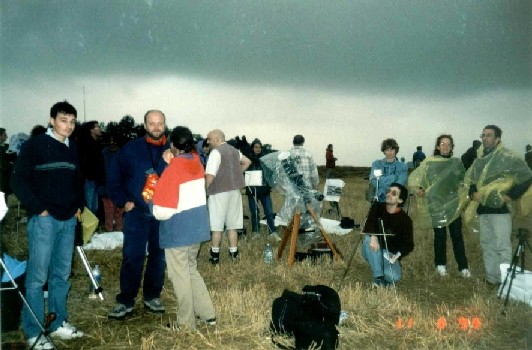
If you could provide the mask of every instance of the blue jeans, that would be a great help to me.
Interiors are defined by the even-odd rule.
[[[395,283],[399,281],[401,277],[401,269],[399,261],[397,260],[392,264],[389,263],[389,261],[383,258],[383,254],[387,253],[387,250],[381,248],[375,252],[371,249],[370,244],[371,239],[369,235],[365,235],[362,245],[362,255],[369,264],[372,270],[373,276],[375,278],[380,277],[384,277],[385,281],[389,283],[393,282]]]
[[[468,268],[468,263],[465,252],[465,249],[462,232],[462,221],[459,216],[457,219],[448,225],[450,237],[451,237],[454,255],[458,266],[458,270],[460,271]],[[446,265],[446,251],[447,227],[437,227],[433,228],[435,236],[434,237],[434,247],[435,259],[434,261],[436,266],[441,265]]]
[[[87,208],[95,215],[97,215],[98,205],[98,195],[97,186],[95,181],[87,180],[86,180],[84,184],[85,203],[86,203]]]
[[[145,213],[135,207],[133,210],[125,213],[124,222],[124,228],[123,259],[120,274],[120,285],[121,291],[116,297],[116,301],[129,307],[133,307],[140,287],[146,253],[146,245],[148,250],[148,254],[146,268],[143,281],[143,292],[144,300],[150,300],[154,298],[159,298],[164,282],[165,263],[164,250],[159,247],[159,223],[151,214]]]
[[[62,221],[55,219],[50,215],[46,216],[33,215],[29,220],[27,229],[28,235],[28,251],[29,255],[27,265],[25,285],[27,302],[41,324],[44,323],[45,306],[43,288],[48,280],[48,312],[56,314],[56,318],[51,324],[49,330],[54,331],[61,326],[62,322],[68,318],[66,304],[70,286],[68,279],[71,271],[71,267],[76,221],[75,215],[70,219]],[[28,339],[39,335],[41,328],[26,306],[23,307],[23,330]]]
[[[249,208],[251,213],[252,229],[253,232],[259,232],[259,228],[260,218],[258,204],[259,200],[261,202],[270,232],[270,234],[276,232],[274,221],[274,217],[272,207],[272,203],[271,198],[269,193],[265,195],[259,196],[248,195],[248,200]]]

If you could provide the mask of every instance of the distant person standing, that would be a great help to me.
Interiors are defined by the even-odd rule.
[[[470,168],[474,161],[477,157],[477,151],[480,146],[482,143],[478,140],[474,140],[471,147],[461,156],[461,160],[464,166],[465,170],[467,170]]]
[[[271,195],[270,197],[271,187],[264,181],[263,170],[260,160],[260,158],[264,155],[261,141],[258,139],[254,139],[251,144],[251,148],[252,152],[249,157],[251,164],[247,170],[261,173],[262,185],[250,185],[246,186],[246,193],[248,200],[249,209],[251,214],[252,228],[252,235],[260,235],[260,230],[259,201],[262,205],[267,223],[270,238],[276,239],[277,235],[274,220],[275,215],[273,213]]]
[[[237,230],[243,228],[243,211],[240,190],[245,186],[243,173],[252,162],[232,146],[225,142],[225,135],[219,128],[208,132],[207,138],[211,149],[205,170],[206,178],[206,188],[208,196],[208,203],[211,234],[211,243],[210,262],[214,265],[218,264],[220,259],[220,248],[223,232],[227,230],[229,242],[229,256],[234,263],[238,260],[238,235]]]
[[[334,168],[335,168],[335,164],[337,159],[333,154],[333,145],[329,144],[326,149],[326,155],[325,153],[326,161],[326,179],[331,178],[332,173]]]
[[[163,154],[169,147],[165,133],[166,122],[164,114],[158,110],[148,110],[144,117],[145,136],[131,141],[122,147],[111,164],[107,180],[107,189],[111,199],[117,207],[125,209],[123,231],[124,237],[120,275],[120,292],[116,297],[116,304],[107,316],[111,319],[122,319],[132,313],[141,282],[145,259],[147,254],[147,261],[143,281],[144,307],[154,313],[165,313],[165,308],[160,299],[160,295],[163,287],[165,267],[164,253],[159,244],[159,223],[151,213],[147,204],[142,194],[148,175],[155,174],[160,176],[166,167],[166,163],[163,158]]]
[[[33,318],[32,311],[36,316],[40,323],[44,324],[45,307],[43,287],[48,281],[49,294],[48,303],[48,312],[57,314],[49,328],[51,335],[67,340],[81,337],[85,334],[68,322],[67,299],[70,288],[69,280],[75,237],[75,228],[83,206],[83,189],[76,144],[69,139],[76,125],[77,110],[66,101],[54,104],[50,111],[50,127],[46,133],[32,137],[25,143],[16,162],[11,182],[14,193],[28,211],[28,258],[25,284],[27,301],[31,311],[25,306],[23,310],[23,329],[30,348],[43,349],[53,349],[53,345],[44,337],[39,337],[42,326]]]
[[[305,137],[299,134],[294,136],[293,141],[293,147],[288,151],[289,155],[287,160],[289,164],[293,165],[294,170],[301,179],[301,183],[295,186],[300,186],[305,188],[297,190],[305,192],[316,190],[319,183],[319,178],[318,169],[313,156],[308,150],[303,147],[305,142]],[[286,193],[284,203],[279,213],[279,217],[284,221],[288,223],[293,215],[294,194]]]
[[[10,146],[6,143],[7,137],[7,133],[5,128],[0,128],[0,192],[8,193],[9,183],[9,176],[11,171],[11,167],[9,164],[6,153],[9,147]]]
[[[426,156],[422,150],[422,146],[417,146],[416,151],[417,152],[413,153],[413,164],[414,168],[417,168],[426,157]]]
[[[448,228],[452,243],[454,255],[458,266],[458,270],[463,277],[467,278],[471,276],[468,266],[462,232],[462,225],[460,199],[459,194],[463,184],[465,170],[460,159],[453,157],[454,140],[451,135],[442,134],[437,138],[433,156],[424,160],[418,168],[413,171],[408,180],[409,187],[413,188],[417,194],[422,200],[415,203],[425,207],[428,212],[434,233],[434,260],[436,271],[440,276],[447,276],[447,262],[446,251],[447,229]],[[423,229],[422,222],[419,226]]]
[[[525,160],[530,169],[532,169],[532,147],[529,143],[526,147],[525,158]]]
[[[101,188],[105,186],[105,168],[104,166],[102,136],[103,133],[98,122],[94,120],[85,123],[82,127],[82,131],[78,142],[79,146],[79,158],[82,175],[85,177],[84,189],[86,206],[90,211],[96,215],[98,214],[99,198],[98,194]]]
[[[372,164],[371,170],[369,176],[370,182],[374,189],[378,187],[377,196],[378,202],[385,202],[386,198],[386,194],[390,185],[395,182],[405,186],[406,184],[408,173],[408,168],[406,163],[401,162],[397,159],[396,155],[399,150],[399,146],[395,139],[387,138],[381,144],[381,150],[386,158],[375,160]]]
[[[482,132],[482,145],[478,151],[479,156],[472,165],[470,170],[466,175],[465,182],[469,187],[469,196],[472,200],[466,214],[476,207],[476,214],[478,214],[480,237],[487,283],[494,285],[500,283],[500,264],[512,262],[512,245],[511,241],[512,223],[512,218],[509,207],[512,202],[520,198],[528,189],[532,182],[532,172],[524,161],[502,145],[501,141],[502,131],[497,125],[487,125]]]
[[[100,193],[104,209],[104,228],[106,232],[119,231],[123,231],[123,217],[124,209],[118,207],[114,204],[109,196],[106,185]],[[110,173],[111,163],[112,163],[120,148],[118,144],[118,137],[114,134],[105,134],[105,146],[102,152],[105,166],[105,171],[106,177]]]

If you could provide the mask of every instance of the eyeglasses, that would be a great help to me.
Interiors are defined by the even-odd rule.
[[[488,134],[482,134],[481,133],[480,138],[488,137],[492,137],[495,135],[492,133]]]
[[[387,192],[388,193],[392,196],[394,196],[394,197],[399,195],[399,192],[395,190],[388,189]]]

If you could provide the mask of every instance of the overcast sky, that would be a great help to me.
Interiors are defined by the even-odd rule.
[[[187,125],[196,133],[205,135],[211,128],[221,128],[229,136],[246,135],[251,141],[255,136],[279,149],[289,149],[293,135],[301,132],[307,140],[306,145],[314,154],[319,164],[324,164],[325,145],[333,142],[340,165],[369,165],[372,160],[381,157],[380,142],[386,137],[396,137],[401,147],[400,154],[409,160],[418,143],[430,154],[437,136],[443,132],[454,134],[458,156],[466,150],[487,124],[498,124],[503,130],[503,142],[520,154],[532,139],[531,1],[400,1],[382,0],[314,1],[310,0],[246,1],[1,1],[1,47],[0,124],[11,134],[21,131],[28,132],[34,124],[47,124],[50,105],[65,98],[77,108],[79,120],[117,121],[129,113],[138,123],[147,109],[158,108],[167,114],[168,126]]]

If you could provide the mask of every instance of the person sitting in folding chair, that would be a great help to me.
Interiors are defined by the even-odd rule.
[[[385,203],[375,202],[369,212],[363,231],[365,234],[362,247],[362,254],[371,267],[373,275],[373,287],[387,286],[391,284],[395,285],[401,279],[401,267],[399,261],[414,250],[412,219],[402,210],[402,206],[406,201],[408,197],[408,190],[402,185],[398,183],[392,183],[387,191]]]

